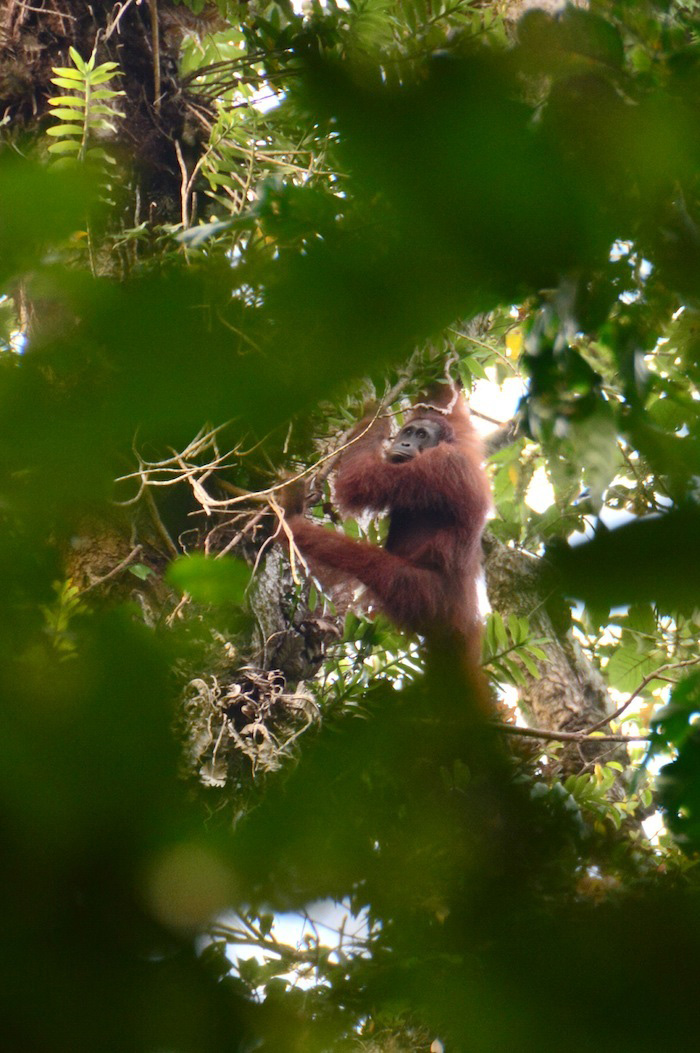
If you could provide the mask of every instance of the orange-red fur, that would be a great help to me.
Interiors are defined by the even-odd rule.
[[[457,636],[465,642],[470,666],[478,664],[480,647],[480,622],[476,587],[481,558],[481,536],[490,503],[489,487],[482,465],[482,450],[462,395],[441,384],[413,409],[411,419],[430,417],[441,423],[443,433],[440,443],[403,464],[386,461],[383,448],[389,429],[387,420],[376,420],[343,455],[337,469],[335,492],[341,512],[389,511],[390,525],[385,549],[314,525],[296,514],[288,520],[296,543],[304,556],[333,570],[363,583],[382,609],[397,625],[439,640]],[[356,428],[357,435],[369,426],[367,419]]]

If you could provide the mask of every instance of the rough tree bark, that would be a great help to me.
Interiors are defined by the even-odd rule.
[[[548,658],[538,663],[540,676],[536,678],[523,671],[527,682],[518,692],[520,707],[529,726],[551,731],[580,732],[609,717],[615,708],[602,675],[587,657],[574,637],[571,627],[568,607],[557,591],[556,583],[544,560],[505,545],[488,532],[484,540],[487,593],[491,606],[505,618],[510,614],[528,618],[533,636],[547,641],[541,645]],[[626,747],[592,741],[584,743],[567,743],[557,758],[562,773],[578,771],[592,762],[612,759],[621,754]]]

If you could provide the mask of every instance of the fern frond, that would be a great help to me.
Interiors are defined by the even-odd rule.
[[[77,162],[102,164],[109,159],[105,150],[95,145],[95,140],[102,140],[115,132],[114,120],[123,117],[113,104],[114,100],[125,92],[104,86],[119,74],[118,64],[110,61],[95,66],[95,52],[85,61],[72,46],[69,51],[73,66],[53,68],[52,84],[66,93],[50,98],[50,113],[59,123],[48,129],[47,134],[56,140],[47,147],[50,153],[57,156],[57,164],[73,164]]]

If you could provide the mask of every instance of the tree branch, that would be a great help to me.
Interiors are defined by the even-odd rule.
[[[587,732],[557,732],[534,728],[528,728],[494,722],[490,722],[491,726],[504,733],[525,737],[566,742],[621,743],[644,741],[650,741],[651,735],[636,735],[624,736],[591,734]]]

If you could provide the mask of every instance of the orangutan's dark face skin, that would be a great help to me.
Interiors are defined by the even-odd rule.
[[[412,460],[427,449],[435,447],[439,444],[442,438],[442,430],[438,422],[428,418],[416,418],[404,426],[397,435],[388,451],[387,458],[391,463],[400,463]]]

